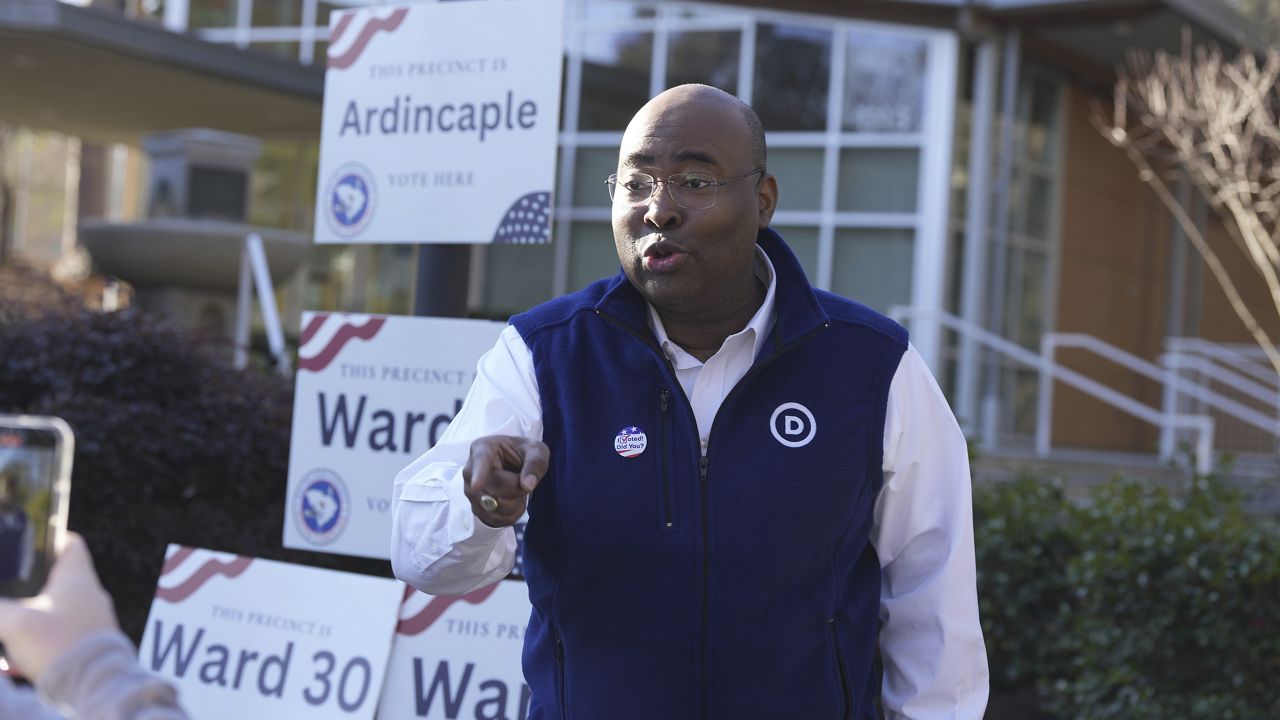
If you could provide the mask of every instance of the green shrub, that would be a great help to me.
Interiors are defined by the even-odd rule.
[[[226,345],[179,329],[166,321],[132,310],[103,314],[65,303],[34,311],[29,306],[17,307],[0,299],[0,411],[58,415],[70,422],[76,437],[69,526],[86,536],[105,587],[113,595],[124,631],[139,640],[168,542],[308,564],[390,576],[388,563],[281,549],[292,404],[292,383],[273,375],[233,369]]]
[[[974,495],[976,549],[980,610],[988,653],[993,696],[1022,690],[1033,692],[1041,678],[1061,676],[1068,664],[1059,646],[1070,606],[1071,592],[1066,569],[1080,549],[1075,510],[1066,500],[1060,486],[1025,475],[1011,483],[982,487]]]
[[[1244,515],[1238,498],[1211,479],[1200,479],[1185,497],[1133,481],[1118,481],[1102,486],[1086,507],[1078,508],[1066,501],[1058,487],[1025,477],[1017,482],[982,488],[974,494],[980,601],[992,673],[993,698],[1037,690],[1041,710],[1063,720],[1275,720],[1280,712],[1280,588],[1280,535],[1273,524]]]
[[[1103,487],[1090,507],[1078,513],[1083,551],[1072,560],[1067,574],[1075,601],[1065,636],[1072,669],[1053,681],[1050,707],[1063,717],[1078,720],[1273,720],[1280,716],[1280,535],[1273,528],[1243,515],[1239,499],[1210,479],[1201,479],[1186,497],[1130,481]]]

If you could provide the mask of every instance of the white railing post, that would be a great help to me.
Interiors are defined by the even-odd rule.
[[[1039,389],[1037,403],[1036,451],[1039,456],[1046,456],[1050,453],[1051,443],[1053,386],[1052,369],[1055,365],[1056,347],[1056,338],[1051,334],[1047,334],[1042,337],[1041,348],[1041,357],[1039,369]]]
[[[286,353],[283,332],[261,236],[257,233],[251,233],[245,239],[245,248],[253,271],[257,293],[270,350],[275,361],[277,371],[282,375],[289,376],[290,364]]]
[[[241,264],[238,283],[236,317],[234,336],[234,368],[239,369],[247,368],[250,332],[250,313],[252,273],[248,251],[242,245],[241,256]]]
[[[238,370],[248,366],[250,339],[251,282],[256,291],[270,350],[277,370],[281,375],[288,376],[291,370],[288,356],[285,351],[284,337],[261,235],[257,233],[250,233],[245,239],[242,245],[235,332],[234,337],[234,365]]]
[[[1206,476],[1212,471],[1212,454],[1214,430],[1214,424],[1211,417],[1203,417],[1199,430],[1196,451],[1196,468],[1199,475]]]
[[[1173,458],[1176,447],[1175,429],[1171,421],[1172,417],[1177,413],[1178,394],[1177,385],[1179,373],[1175,356],[1177,349],[1170,353],[1162,354],[1160,359],[1164,375],[1162,398],[1162,410],[1164,419],[1161,424],[1158,450],[1160,459],[1167,461]]]

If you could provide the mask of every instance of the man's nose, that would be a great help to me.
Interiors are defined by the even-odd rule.
[[[681,208],[673,201],[667,188],[666,182],[655,185],[654,191],[649,199],[644,217],[645,222],[657,228],[665,228],[679,221]]]

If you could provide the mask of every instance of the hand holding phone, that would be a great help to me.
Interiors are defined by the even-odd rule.
[[[44,585],[58,549],[63,542],[67,519],[73,438],[69,426],[57,417],[0,415],[0,597],[28,597],[36,595]]]
[[[33,680],[39,677],[55,660],[82,640],[96,633],[118,629],[112,601],[102,586],[94,569],[90,552],[79,534],[70,533],[45,586],[37,597],[28,599],[0,599],[0,642],[4,643],[5,652],[19,674]]]

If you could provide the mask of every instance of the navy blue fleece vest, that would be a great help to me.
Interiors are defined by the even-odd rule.
[[[777,270],[776,325],[748,375],[734,388],[716,414],[704,460],[691,408],[647,325],[645,302],[621,274],[512,318],[533,356],[552,466],[530,501],[522,562],[534,608],[524,649],[524,670],[533,694],[530,720],[832,719],[869,717],[876,688],[874,668],[880,587],[879,562],[867,539],[879,486],[887,390],[908,342],[904,329],[861,305],[811,288],[796,260],[776,232],[765,230],[758,240]],[[632,427],[645,435],[644,451],[629,458],[615,451],[615,437]]]

